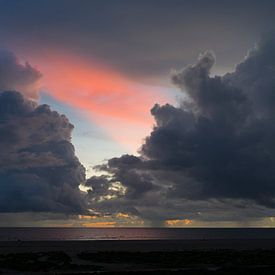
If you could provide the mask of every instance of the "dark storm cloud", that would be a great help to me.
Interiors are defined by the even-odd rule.
[[[76,157],[74,152],[74,148],[71,142],[71,132],[73,127],[65,116],[50,110],[50,107],[46,105],[38,105],[31,101],[25,98],[18,92],[6,91],[0,93],[0,179],[0,212],[31,212],[80,213],[87,211],[84,197],[78,188],[80,183],[85,182],[85,170]]]
[[[227,67],[231,69],[245,53],[246,49],[258,38],[259,34],[274,26],[274,15],[275,2],[270,0],[256,1],[241,0],[237,1],[170,0],[130,1],[123,0],[111,1],[61,0],[57,1],[51,0],[47,1],[39,0],[33,1],[1,0],[0,23],[1,44],[29,48],[28,42],[32,41],[32,49],[54,46],[59,48],[72,50],[86,58],[90,56],[101,59],[128,74],[146,76],[165,74],[172,68],[177,68],[192,61],[198,53],[208,49],[214,50],[218,57],[218,69],[225,71]]]
[[[114,184],[118,182],[123,182],[123,184],[126,188],[126,192],[123,195],[127,198],[133,199],[137,199],[144,195],[145,193],[156,190],[157,186],[154,185],[153,180],[149,174],[142,173],[141,175],[138,170],[143,163],[139,158],[131,155],[123,155],[122,157],[110,159],[106,165],[97,166],[96,168],[102,171],[106,171],[112,175],[108,177],[107,176],[93,177],[87,180],[86,185],[91,187],[95,192],[91,193],[97,193],[97,190],[101,190],[105,189],[110,190],[109,188]]]
[[[38,95],[38,81],[41,77],[41,73],[34,68],[28,63],[21,64],[15,55],[11,52],[3,50],[0,50],[0,91],[11,90],[18,90],[25,94],[26,97],[33,99],[37,99]]]
[[[151,220],[162,220],[171,217],[177,218],[181,217],[202,220],[214,220],[233,219],[237,211],[239,218],[274,214],[275,198],[275,129],[274,125],[275,117],[274,107],[275,101],[274,95],[275,91],[275,43],[274,34],[268,34],[250,51],[245,60],[238,65],[235,72],[228,74],[223,77],[217,76],[211,77],[210,73],[215,61],[215,57],[211,52],[207,52],[199,57],[198,61],[173,74],[172,81],[182,90],[185,95],[178,108],[168,104],[162,106],[156,105],[150,110],[156,122],[152,132],[146,139],[140,150],[140,157],[125,155],[119,158],[110,159],[107,163],[98,168],[111,174],[116,180],[121,182],[126,188],[130,188],[128,179],[117,176],[132,171],[141,178],[145,175],[150,178],[151,188],[142,193],[140,199],[136,201],[129,198],[123,198],[123,202],[135,208],[141,217]],[[137,179],[129,180],[137,183],[135,189],[139,189]],[[142,183],[139,190],[144,191]],[[121,198],[116,202],[122,202]]]
[[[273,205],[275,190],[275,178],[274,169],[275,161],[274,142],[272,138],[274,134],[273,120],[274,112],[271,107],[275,84],[275,72],[271,73],[275,65],[273,60],[275,42],[273,37],[262,41],[237,68],[235,72],[224,77],[209,77],[210,70],[214,63],[213,57],[209,52],[202,56],[195,65],[187,67],[173,76],[173,82],[187,93],[191,102],[189,110],[184,105],[180,114],[181,119],[173,112],[166,110],[169,106],[156,107],[151,111],[156,120],[160,122],[148,138],[142,148],[143,154],[152,159],[167,163],[167,170],[179,165],[179,169],[189,178],[194,180],[198,189],[188,193],[190,197],[211,198],[244,198],[253,199],[260,203]],[[184,185],[177,184],[174,188],[175,194],[181,193],[185,197]],[[172,117],[169,121],[160,117],[165,110]],[[187,122],[183,122],[191,112],[194,116]],[[246,76],[254,75],[249,81]]]

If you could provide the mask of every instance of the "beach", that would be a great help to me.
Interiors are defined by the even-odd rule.
[[[274,239],[245,239],[221,240],[150,240],[136,241],[132,240],[76,241],[0,241],[0,272],[3,274],[29,274],[33,273],[42,274],[140,274],[189,274],[274,274],[275,270],[275,243]]]

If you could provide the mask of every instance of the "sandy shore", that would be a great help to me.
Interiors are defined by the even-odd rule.
[[[109,241],[0,241],[0,274],[6,274],[10,273],[15,274],[92,274],[158,274],[236,274],[275,274],[275,239],[227,240],[176,240],[118,241],[117,240]]]

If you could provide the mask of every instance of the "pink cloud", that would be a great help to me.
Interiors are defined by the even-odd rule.
[[[139,84],[130,80],[125,76],[105,66],[94,60],[88,60],[60,51],[51,51],[47,50],[39,54],[32,54],[24,57],[39,68],[43,75],[42,83],[43,87],[51,96],[60,101],[86,112],[89,117],[107,131],[111,137],[132,151],[136,150],[142,139],[148,134],[153,123],[150,113],[150,109],[156,102],[160,103],[167,102],[167,96],[153,88]]]

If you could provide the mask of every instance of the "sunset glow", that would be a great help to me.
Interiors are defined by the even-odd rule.
[[[275,62],[274,3],[269,0],[264,4],[260,1],[227,1],[177,0],[95,1],[60,0],[56,1],[34,0],[0,0],[0,226],[53,226],[92,227],[225,227],[274,226],[275,220],[275,126]]]
[[[72,53],[61,52],[57,50],[45,50],[44,54],[22,54],[25,59],[29,60],[36,65],[43,74],[42,83],[42,88],[54,98],[59,101],[67,104],[84,112],[89,118],[95,122],[114,139],[125,146],[132,151],[138,149],[140,143],[153,125],[153,120],[150,114],[150,110],[155,103],[167,102],[169,96],[156,88],[144,85],[130,80],[126,77],[107,66],[101,64],[97,61],[74,56]]]
[[[167,226],[184,226],[192,224],[192,220],[188,219],[185,219],[181,220],[178,219],[174,220],[166,220],[165,223]]]

